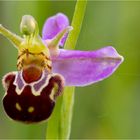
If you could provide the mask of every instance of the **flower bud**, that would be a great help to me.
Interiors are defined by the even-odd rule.
[[[32,16],[28,15],[24,15],[22,18],[20,26],[20,30],[22,34],[27,36],[34,35],[38,33],[38,26],[36,21]]]

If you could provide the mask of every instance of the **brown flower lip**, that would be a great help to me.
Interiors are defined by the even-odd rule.
[[[40,122],[49,118],[52,112],[55,105],[56,99],[56,97],[62,93],[63,86],[63,82],[61,76],[56,74],[50,78],[48,84],[41,90],[40,95],[36,95],[32,93],[33,83],[29,83],[26,85],[24,87],[21,93],[17,93],[16,88],[16,86],[14,82],[15,80],[16,74],[18,74],[18,72],[14,73],[10,73],[5,76],[3,80],[3,83],[6,84],[7,92],[3,99],[3,104],[5,111],[9,117],[15,120],[30,124],[31,123],[35,123]]]

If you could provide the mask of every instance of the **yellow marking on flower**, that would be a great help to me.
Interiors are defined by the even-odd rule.
[[[51,71],[51,67],[52,63],[50,59],[50,56],[45,54],[44,52],[38,53],[34,53],[30,52],[27,48],[26,50],[24,50],[21,52],[19,52],[17,66],[19,71],[20,70],[24,69],[24,68],[29,66],[31,65],[35,65],[42,70],[46,69],[50,72]]]
[[[22,109],[19,103],[17,102],[15,105],[16,109],[19,111],[23,110]]]
[[[56,84],[54,84],[54,87],[51,92],[50,97],[51,100],[55,101],[55,94],[57,93],[58,89],[58,85]]]
[[[28,112],[31,113],[36,109],[32,106],[31,105],[28,109]]]
[[[48,55],[49,55],[49,50],[43,43],[40,39],[36,38],[29,38],[29,40],[23,40],[19,47],[19,51],[21,52],[27,49],[29,49],[27,50],[31,53],[39,53],[43,52]]]

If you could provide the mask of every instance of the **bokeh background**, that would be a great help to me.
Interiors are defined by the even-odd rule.
[[[73,116],[71,136],[72,139],[90,138],[94,139],[101,138],[99,139],[107,138],[120,138],[122,139],[127,138],[131,139],[140,138],[140,1],[117,1],[88,1],[87,7],[80,35],[75,49],[88,50],[98,49],[105,46],[114,46],[118,51],[118,52],[124,56],[125,60],[124,62],[112,76],[101,82],[85,87],[76,88]],[[26,14],[30,14],[34,16],[38,22],[41,34],[43,24],[47,17],[51,16],[59,12],[65,13],[71,22],[76,1],[41,1],[43,2],[35,1],[10,1],[0,1],[0,23],[2,24],[15,33],[20,34],[19,27],[21,17]],[[4,91],[0,83],[0,139],[4,139],[8,138],[19,139],[23,138],[32,139],[38,138],[39,139],[45,139],[46,127],[47,123],[27,125],[10,120],[6,115],[3,109],[2,102]],[[0,80],[5,73],[16,70],[17,51],[9,41],[0,35]]]

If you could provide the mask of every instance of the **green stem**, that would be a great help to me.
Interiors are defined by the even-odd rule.
[[[50,119],[48,120],[47,129],[46,139],[59,139],[59,132],[60,128],[59,130],[60,126],[60,110],[62,103],[62,95],[57,101],[55,108]]]
[[[66,87],[64,91],[62,102],[61,109],[60,128],[60,139],[69,139],[71,130],[72,112],[73,113],[74,97],[74,95],[75,87]]]
[[[86,8],[87,0],[82,0],[84,1],[80,0],[77,0],[77,1],[74,14],[72,21],[71,27],[72,25],[73,29],[70,33],[67,40],[66,41],[65,45],[65,49],[71,49],[69,50],[74,49],[75,49],[75,48],[78,38],[81,28],[83,20],[85,13]]]
[[[47,130],[47,134],[46,139],[69,139],[71,127],[72,114],[73,110],[74,98],[74,92],[75,88],[73,87],[66,87],[64,91],[63,96],[59,97],[59,98],[56,104],[56,107],[49,121],[48,120]],[[65,44],[65,49],[71,49],[71,50],[75,48],[79,34],[81,29],[82,23],[84,17],[87,1],[88,0],[80,1],[82,0],[77,0],[77,1],[73,18],[72,23],[73,30],[71,31]]]

